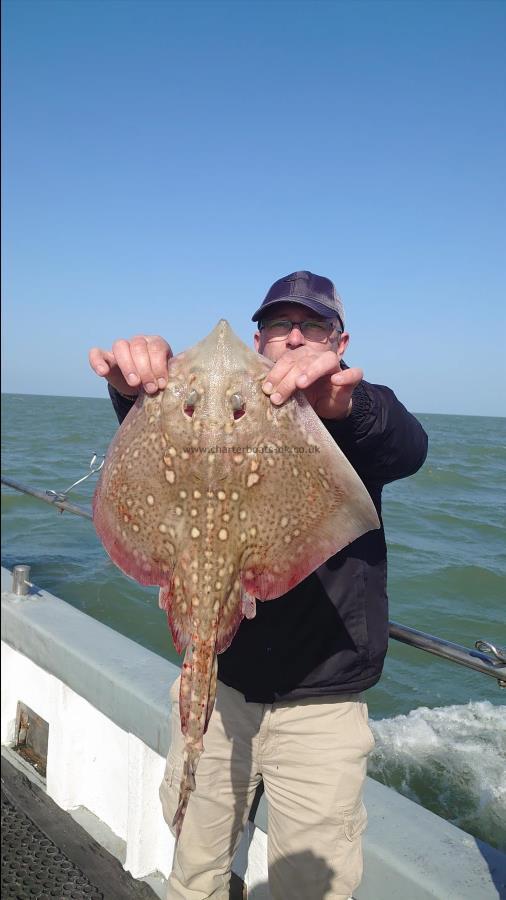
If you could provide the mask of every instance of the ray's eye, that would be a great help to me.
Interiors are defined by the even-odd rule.
[[[191,418],[194,413],[196,404],[198,400],[198,394],[196,390],[191,390],[186,399],[183,406],[183,410],[186,415]]]
[[[234,420],[240,419],[245,413],[245,403],[243,397],[239,394],[236,393],[231,396],[231,405],[232,407]]]

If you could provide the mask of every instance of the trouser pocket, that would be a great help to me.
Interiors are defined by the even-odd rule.
[[[369,753],[375,748],[375,738],[369,724],[368,710],[367,703],[361,699],[357,699],[354,704],[359,727],[364,739],[366,752]]]
[[[163,816],[173,835],[176,835],[175,829],[171,826],[177,809],[182,773],[182,764],[180,760],[176,760],[169,754],[166,763],[164,775],[159,790],[159,795],[162,807]]]
[[[367,825],[368,818],[366,809],[362,800],[354,809],[344,811],[343,816],[343,825],[346,838],[351,842],[357,840],[363,833]]]

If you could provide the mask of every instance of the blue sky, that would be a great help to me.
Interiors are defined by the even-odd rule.
[[[389,384],[412,411],[506,415],[505,164],[506,4],[497,2],[355,2],[107,0],[3,0],[3,391],[104,397],[106,385],[88,370],[87,350],[139,332],[164,334],[177,352],[201,338],[223,316],[247,342],[252,334],[251,314],[275,278],[304,267],[333,279],[343,298],[351,340],[347,363],[362,366],[369,380]]]

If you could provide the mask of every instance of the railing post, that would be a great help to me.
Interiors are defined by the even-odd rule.
[[[28,594],[31,586],[30,577],[30,566],[26,565],[17,565],[13,567],[12,574],[12,592],[19,596],[24,596]]]

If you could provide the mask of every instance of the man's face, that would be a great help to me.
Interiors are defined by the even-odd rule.
[[[336,319],[331,321],[334,326],[324,341],[308,340],[295,324],[289,334],[282,338],[272,336],[267,328],[257,331],[254,336],[255,349],[275,363],[287,350],[293,350],[305,345],[316,353],[332,350],[341,358],[344,353],[350,337],[347,332],[338,333],[339,323]],[[294,323],[300,323],[306,320],[328,322],[324,317],[318,315],[310,309],[301,305],[287,302],[276,304],[265,317],[265,321],[271,320],[287,319]]]

